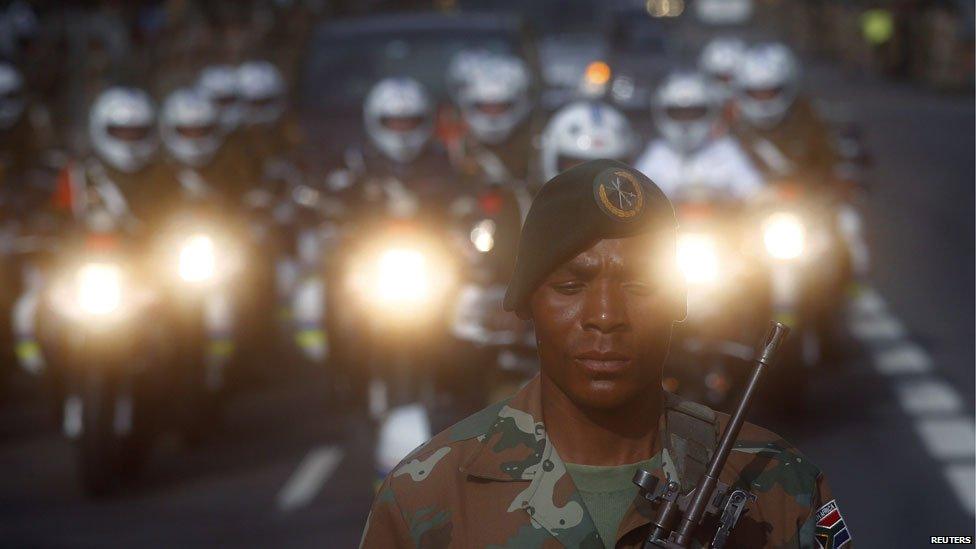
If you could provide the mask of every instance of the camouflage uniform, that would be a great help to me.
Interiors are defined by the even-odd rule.
[[[640,547],[648,533],[648,525],[657,510],[638,495],[623,517],[614,543],[604,544],[557,452],[548,439],[542,417],[540,381],[538,376],[513,397],[485,409],[441,433],[409,455],[387,478],[376,496],[360,547],[377,548],[406,547]],[[726,547],[850,547],[849,534],[837,533],[843,523],[822,473],[784,439],[752,424],[745,424],[719,480],[755,493],[759,500],[749,503]],[[702,472],[710,454],[682,425],[711,424],[709,432],[719,433],[729,417],[665,392],[666,413],[662,415],[662,451],[653,457],[653,474],[660,479],[676,478],[686,490],[695,484],[682,474],[694,468]],[[834,529],[817,526],[817,521],[830,521]],[[709,540],[706,534],[697,542],[706,546]],[[702,527],[701,533],[714,532],[714,528]]]

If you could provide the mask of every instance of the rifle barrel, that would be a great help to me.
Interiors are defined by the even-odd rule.
[[[678,546],[685,547],[689,543],[694,529],[700,521],[717,484],[721,472],[740,431],[760,378],[765,369],[774,359],[781,344],[789,332],[789,328],[783,324],[775,321],[770,323],[770,327],[745,389],[736,409],[725,428],[718,446],[709,464],[707,472],[702,478],[697,487],[691,503],[683,518],[675,540]]]

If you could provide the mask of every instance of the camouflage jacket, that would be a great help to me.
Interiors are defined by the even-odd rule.
[[[360,545],[366,548],[437,548],[640,547],[648,534],[650,520],[655,516],[656,507],[637,495],[620,524],[615,542],[603,543],[541,421],[540,382],[538,376],[513,397],[478,412],[441,433],[410,454],[389,474],[376,496]],[[726,547],[850,547],[849,535],[822,473],[785,440],[770,432],[747,422],[719,480],[756,494],[734,529]],[[688,441],[666,435],[670,440],[654,458],[652,473],[660,479],[673,478],[686,485],[679,475],[685,468],[670,457],[679,454],[694,460],[696,452],[687,450]],[[668,407],[689,405],[713,413],[720,430],[729,417],[668,395]],[[706,547],[714,528],[703,527],[700,543]]]

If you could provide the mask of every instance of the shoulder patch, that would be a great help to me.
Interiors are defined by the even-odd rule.
[[[816,521],[815,538],[821,549],[838,549],[848,544],[852,539],[843,517],[838,508],[836,500],[832,500],[819,508],[814,514]]]

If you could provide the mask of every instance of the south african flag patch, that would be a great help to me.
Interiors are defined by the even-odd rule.
[[[831,500],[816,511],[815,515],[816,521],[815,538],[819,545],[820,549],[837,549],[846,545],[851,539],[851,535],[841,514],[835,500]]]

